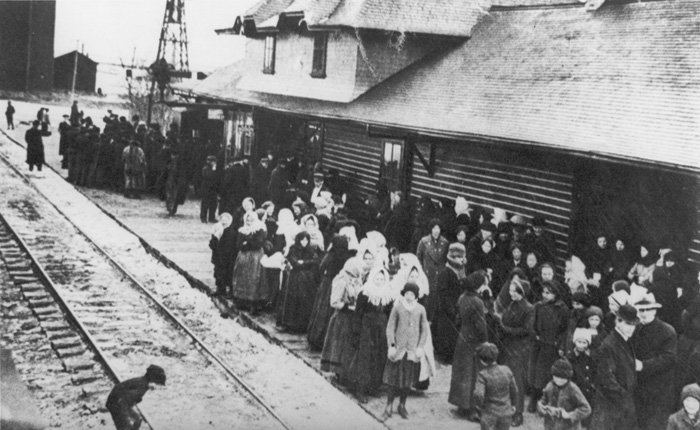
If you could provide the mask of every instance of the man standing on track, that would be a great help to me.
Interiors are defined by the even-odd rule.
[[[112,416],[115,425],[117,430],[139,430],[142,420],[140,415],[135,408],[137,404],[141,402],[151,383],[165,385],[166,377],[164,370],[160,367],[155,365],[150,365],[147,369],[145,376],[127,380],[117,384],[110,393],[106,402],[106,406]]]
[[[13,118],[15,111],[14,105],[13,107],[10,100],[9,102],[8,100],[8,105],[5,113],[7,121],[7,127],[9,131],[10,129],[14,130],[14,125]]]

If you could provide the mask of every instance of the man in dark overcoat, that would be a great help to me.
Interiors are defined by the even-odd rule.
[[[68,157],[66,145],[68,131],[70,130],[71,126],[69,119],[69,115],[65,114],[63,116],[63,121],[60,123],[58,128],[60,136],[59,145],[59,155],[62,155],[61,168],[66,170],[68,166]]]
[[[593,414],[591,418],[591,429],[602,430],[636,430],[637,422],[634,395],[637,382],[637,376],[635,368],[635,354],[630,340],[639,322],[636,309],[626,303],[620,307],[615,318],[615,328],[600,345],[596,353],[597,365],[596,380],[597,390],[594,400]]]
[[[117,430],[139,430],[142,420],[140,415],[136,410],[136,406],[142,401],[143,397],[149,389],[151,384],[165,385],[166,377],[164,370],[160,367],[155,365],[151,365],[144,376],[130,379],[116,384],[110,393],[106,403],[106,407],[109,411],[112,417]]]
[[[207,156],[207,165],[202,168],[201,192],[202,196],[200,211],[200,219],[202,223],[211,222],[216,222],[216,213],[218,202],[219,180],[220,177],[216,168],[217,157],[213,155]]]
[[[26,149],[27,153],[26,162],[29,166],[29,170],[32,171],[35,165],[40,172],[42,167],[45,162],[44,153],[44,147],[41,130],[39,130],[40,121],[36,120],[32,122],[32,127],[25,132],[25,142],[28,144]]]
[[[8,130],[10,129],[14,130],[14,122],[13,118],[15,113],[15,109],[13,105],[12,107],[11,101],[8,101],[8,104],[5,112],[7,123]]]
[[[676,397],[674,390],[675,367],[677,360],[677,337],[674,328],[656,317],[656,311],[662,306],[655,301],[653,294],[649,294],[639,302],[635,304],[641,322],[631,339],[636,355],[637,387],[635,393],[635,399],[639,428],[643,430],[655,430],[665,428],[668,417],[673,412],[673,408]]]

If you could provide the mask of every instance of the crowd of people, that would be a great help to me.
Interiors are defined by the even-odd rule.
[[[610,240],[602,233],[583,256],[570,255],[558,268],[556,243],[544,217],[527,218],[477,207],[461,197],[438,205],[427,199],[408,205],[400,191],[385,189],[385,196],[359,202],[334,192],[326,184],[329,176],[321,164],[293,180],[289,159],[282,158],[268,176],[252,171],[249,187],[236,187],[233,195],[222,196],[222,209],[210,241],[218,296],[229,299],[242,309],[273,312],[281,329],[306,334],[311,348],[321,351],[321,369],[330,372],[362,402],[386,388],[387,402],[384,418],[392,417],[394,398],[399,397],[398,415],[408,419],[407,396],[411,390],[425,390],[436,373],[436,361],[453,365],[448,403],[456,406],[458,415],[492,429],[522,426],[524,412],[540,413],[546,429],[656,429],[699,428],[700,378],[700,277],[694,278],[675,250],[643,244],[631,252],[624,238]],[[267,169],[271,159],[262,159],[260,169]]]

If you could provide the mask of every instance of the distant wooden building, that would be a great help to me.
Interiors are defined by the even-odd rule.
[[[96,89],[97,62],[93,61],[87,56],[77,51],[73,51],[55,58],[54,63],[54,89],[71,90],[72,86],[74,69],[77,55],[77,66],[75,90],[78,91],[93,93]]]
[[[49,91],[53,88],[54,76],[54,38],[56,7],[56,0],[34,0],[30,1],[0,1],[0,90],[27,91]]]
[[[596,234],[625,238],[630,248],[643,242],[675,249],[700,269],[700,77],[696,67],[700,62],[700,2],[693,0],[630,1],[610,0],[592,12],[577,0],[497,0],[485,11],[480,0],[437,0],[424,8],[409,0],[336,0],[321,2],[271,0],[260,2],[222,33],[244,34],[249,40],[245,59],[216,72],[188,92],[199,102],[225,104],[226,144],[255,161],[269,150],[302,152],[307,160],[338,170],[354,191],[366,195],[375,194],[380,180],[398,186],[414,198],[449,199],[464,196],[470,203],[526,216],[544,215],[557,241],[559,265],[568,253],[581,253],[594,246]]]

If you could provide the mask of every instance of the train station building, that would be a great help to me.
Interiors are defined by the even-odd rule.
[[[190,99],[183,117],[183,129],[190,128],[195,135],[221,136],[232,152],[249,157],[255,162],[267,153],[295,152],[310,162],[322,161],[326,169],[336,169],[354,191],[367,195],[375,194],[380,179],[418,198],[453,199],[461,195],[475,204],[526,216],[544,215],[557,239],[559,258],[592,247],[598,234],[626,238],[631,246],[638,238],[678,250],[693,264],[700,265],[700,72],[700,3],[692,0],[632,1],[525,0],[465,1],[437,1],[428,16],[414,1],[315,1],[271,0],[260,3],[219,34],[244,34],[248,41],[245,59],[217,71],[200,83],[179,91]]]

